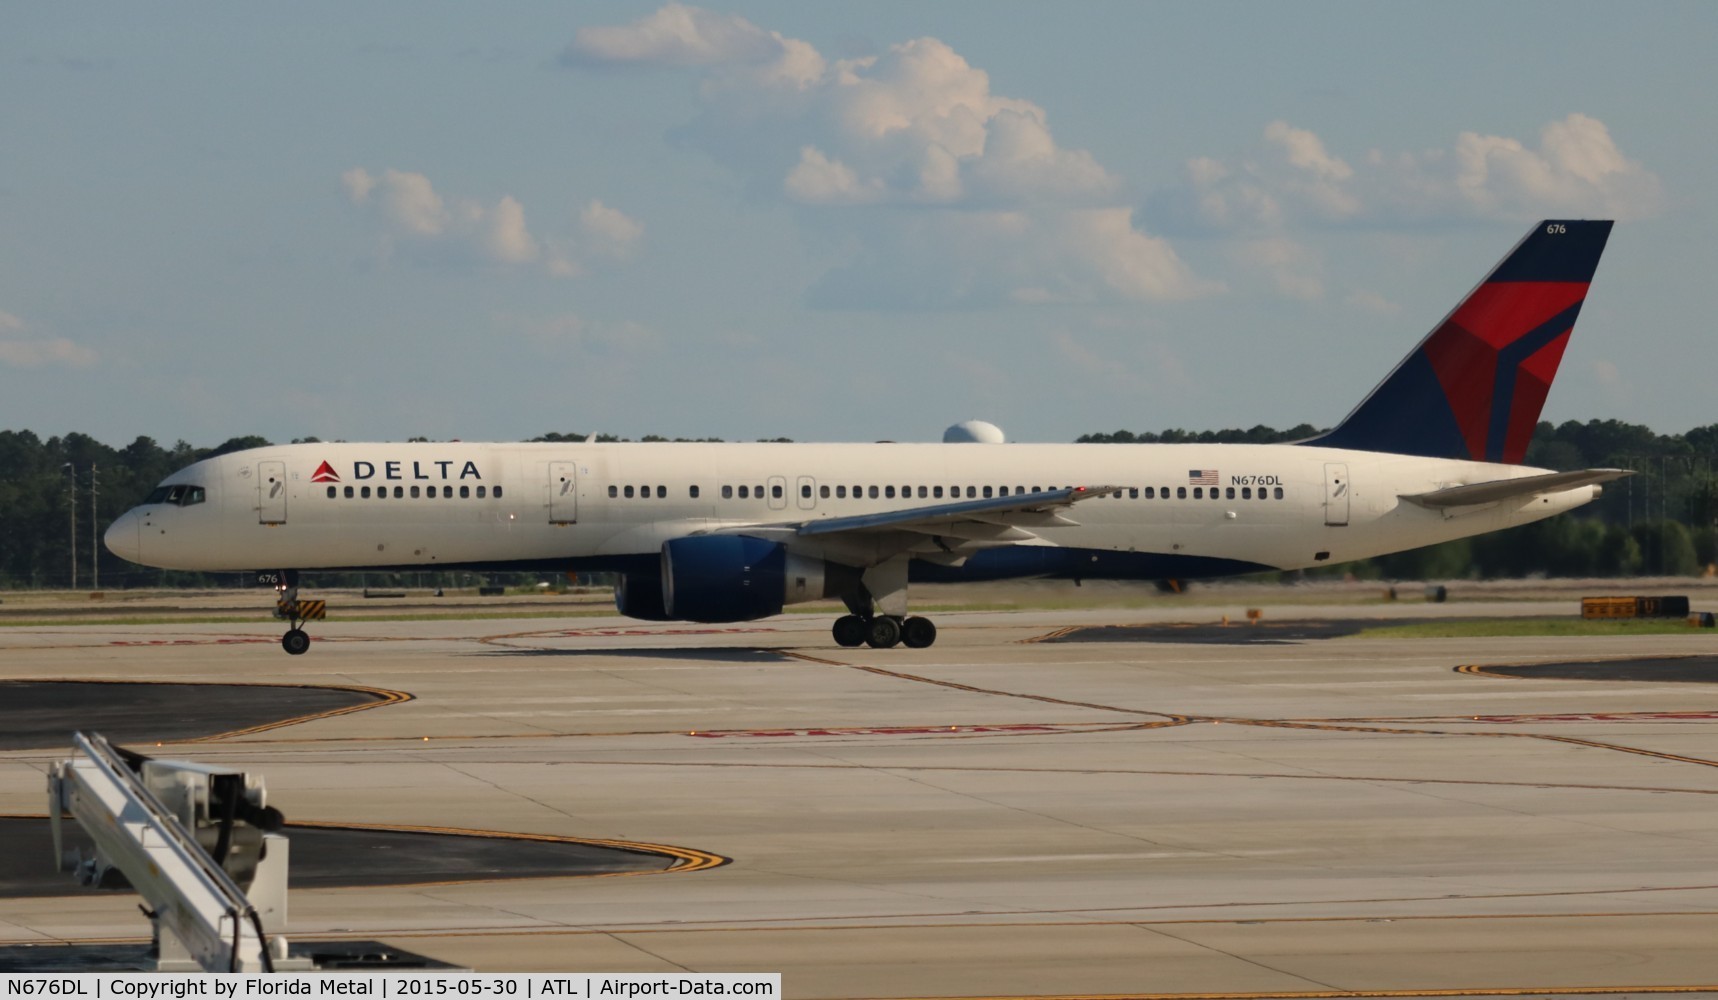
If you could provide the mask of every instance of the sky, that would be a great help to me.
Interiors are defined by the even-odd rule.
[[[175,4],[4,4],[0,68],[0,428],[212,445],[231,438],[520,440],[550,431],[747,439],[936,440],[950,423],[984,418],[1020,441],[1065,441],[1090,430],[1333,425],[1541,218],[1618,219],[1543,418],[1617,418],[1673,433],[1718,421],[1712,316],[1718,150],[1718,3],[976,3],[415,3]]]

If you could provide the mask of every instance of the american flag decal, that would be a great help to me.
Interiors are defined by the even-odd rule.
[[[1197,469],[1189,471],[1189,485],[1205,485],[1214,486],[1218,484],[1219,474],[1218,470],[1212,469]]]

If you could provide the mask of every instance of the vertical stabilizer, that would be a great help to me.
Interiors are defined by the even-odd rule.
[[[1435,457],[1521,464],[1613,223],[1609,221],[1546,220],[1537,224],[1501,263],[1335,429],[1305,444]]]

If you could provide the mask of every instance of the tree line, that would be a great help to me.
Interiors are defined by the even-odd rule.
[[[1631,468],[1638,474],[1607,486],[1601,499],[1570,514],[1507,531],[1322,570],[1371,578],[1450,579],[1471,577],[1693,575],[1718,562],[1718,423],[1671,435],[1615,420],[1539,424],[1525,462],[1561,471],[1594,467]],[[120,513],[137,504],[166,475],[202,459],[271,443],[258,436],[236,437],[209,449],[180,441],[167,448],[145,435],[118,449],[79,432],[44,439],[27,430],[0,430],[0,588],[62,588],[103,586],[231,586],[242,582],[235,574],[189,574],[141,568],[110,555],[100,543],[101,534]],[[1133,432],[1127,430],[1081,435],[1079,443],[1278,443],[1309,438],[1321,430],[1305,424],[1282,431],[1261,425],[1242,430]],[[531,439],[540,442],[583,442],[584,434],[550,432]],[[323,585],[345,585],[364,579],[351,574],[318,574]],[[421,575],[407,574],[402,578],[370,577],[377,585],[399,585]],[[714,438],[669,438],[651,435],[641,441],[718,441]],[[455,584],[448,574],[433,574],[435,584]],[[597,435],[595,441],[625,441],[612,435]]]

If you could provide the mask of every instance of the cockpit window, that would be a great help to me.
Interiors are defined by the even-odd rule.
[[[203,503],[207,500],[205,487],[181,485],[159,486],[144,498],[143,504],[171,504],[181,506],[189,506]]]

